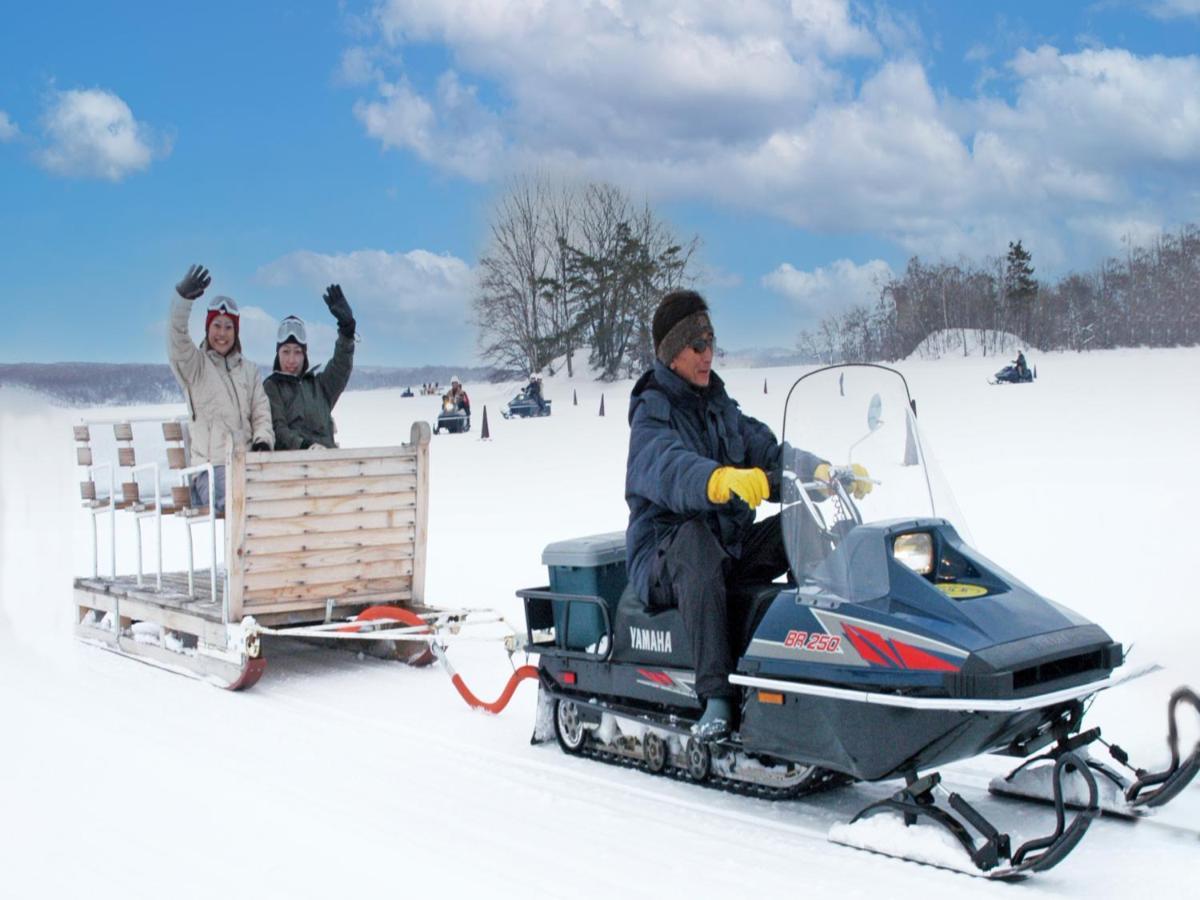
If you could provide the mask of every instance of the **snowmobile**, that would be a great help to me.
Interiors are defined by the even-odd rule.
[[[444,398],[441,407],[433,432],[436,434],[443,430],[453,434],[466,432],[470,430],[470,416],[466,409],[455,404],[452,400]]]
[[[507,419],[515,417],[521,418],[547,416],[551,415],[551,401],[543,399],[541,407],[527,385],[507,404],[507,408],[501,412],[503,418]]]
[[[890,812],[904,825],[932,823],[952,835],[964,870],[991,878],[1018,878],[1054,866],[1079,842],[1104,800],[1117,812],[1144,811],[1177,795],[1200,769],[1200,745],[1184,760],[1178,752],[1175,717],[1184,702],[1200,712],[1200,698],[1183,688],[1170,702],[1172,765],[1163,772],[1126,778],[1083,753],[1100,729],[1081,730],[1085,703],[1098,692],[1148,671],[1129,671],[1122,646],[1098,625],[1040,595],[976,551],[951,495],[928,455],[906,382],[898,372],[877,365],[827,367],[805,375],[792,386],[785,405],[783,470],[774,486],[791,570],[787,582],[734,586],[729,596],[740,724],[728,738],[701,741],[691,731],[703,708],[694,688],[690,642],[677,609],[647,610],[627,583],[622,532],[553,543],[543,553],[551,584],[516,592],[525,602],[528,651],[539,654],[539,699],[534,741],[556,739],[564,751],[761,797],[792,798],[856,781],[904,780],[904,786],[830,834],[838,842],[900,856],[893,841],[872,842],[868,821]],[[943,788],[936,767],[988,752],[1028,759],[996,791],[1054,800],[1057,826],[1048,836],[1017,845],[963,798]],[[838,464],[829,483],[813,481],[792,444]],[[857,500],[848,489],[854,462],[868,468],[874,490]]]
[[[989,380],[989,384],[1005,384],[1032,383],[1036,378],[1036,367],[1032,369],[1027,368],[1022,371],[1014,364],[1009,364],[997,372],[993,379]]]

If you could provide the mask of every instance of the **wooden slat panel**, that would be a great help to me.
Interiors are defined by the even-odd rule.
[[[317,596],[308,598],[279,600],[272,594],[262,598],[249,598],[244,605],[245,613],[254,615],[266,624],[284,618],[279,614],[292,613],[287,617],[292,623],[307,619],[323,621],[325,610],[325,596]],[[366,590],[340,598],[334,610],[342,609],[387,603],[411,606],[411,589],[407,583],[398,588]],[[311,615],[299,615],[306,612]]]
[[[268,572],[286,572],[300,580],[311,581],[304,573],[325,567],[359,567],[358,572],[366,572],[365,564],[393,560],[413,560],[413,549],[411,545],[397,545],[393,544],[368,547],[358,547],[339,549],[325,549],[247,556],[243,562],[246,575]]]
[[[248,521],[271,518],[288,518],[333,515],[375,511],[385,511],[415,507],[415,492],[381,495],[362,495],[345,497],[305,498],[248,502],[245,507]]]
[[[252,482],[287,481],[306,478],[350,478],[416,474],[416,462],[414,453],[406,450],[405,455],[392,457],[364,459],[346,458],[289,462],[250,463],[247,468],[247,478]],[[277,452],[274,457],[285,455]],[[317,456],[317,451],[312,451],[313,456]]]
[[[256,537],[246,541],[245,556],[248,560],[257,556],[300,551],[317,551],[388,545],[412,546],[416,530],[411,524],[387,529],[364,529],[341,532],[293,535],[273,537]]]
[[[339,478],[312,478],[270,482],[248,481],[246,488],[246,497],[249,502],[277,499],[295,499],[303,497],[345,497],[369,494],[392,494],[411,493],[415,491],[417,478],[415,474],[401,476],[357,477],[353,479]]]
[[[407,445],[395,445],[388,447],[331,449],[325,448],[272,452],[268,457],[248,455],[248,465],[284,462],[298,462],[309,463],[327,460],[340,461],[355,459],[373,459],[395,457],[401,457],[412,454],[413,448]]]
[[[413,601],[420,604],[424,604],[424,588],[426,569],[426,551],[428,523],[429,475],[429,447],[431,439],[430,427],[427,422],[417,421],[411,426],[410,435],[411,446],[416,449],[418,469],[417,499],[415,525],[416,529],[415,543],[416,551],[414,562],[413,583],[412,591]]]
[[[294,608],[303,608],[306,603],[322,604],[326,598],[337,598],[341,599],[363,595],[377,595],[394,594],[404,597],[409,595],[411,590],[411,577],[390,579],[358,580],[337,583],[266,589],[246,590],[243,595],[243,612],[249,615],[258,606],[271,609]]]
[[[382,561],[366,563],[361,565],[349,565],[253,573],[245,573],[244,578],[245,591],[276,590],[289,594],[297,587],[342,585],[348,583],[367,582],[412,576],[412,559],[388,559]],[[326,588],[323,596],[340,596]]]
[[[250,518],[246,524],[246,534],[252,537],[297,536],[358,530],[375,530],[414,525],[416,513],[413,507],[395,510],[320,516],[310,516],[284,519]]]
[[[246,471],[246,453],[244,445],[239,441],[231,441],[227,453],[226,506],[226,554],[229,588],[229,605],[231,621],[239,621],[242,617],[242,597],[244,589],[244,552],[246,540]]]

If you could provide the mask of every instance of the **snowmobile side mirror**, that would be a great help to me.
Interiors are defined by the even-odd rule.
[[[867,416],[868,432],[850,446],[847,455],[847,460],[852,459],[852,455],[855,448],[873,434],[884,423],[881,417],[882,405],[882,400],[880,395],[876,392],[869,401]]]

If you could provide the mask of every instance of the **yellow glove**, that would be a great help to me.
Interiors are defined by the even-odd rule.
[[[870,493],[873,487],[873,483],[869,479],[869,474],[866,468],[859,464],[853,464],[851,468],[855,477],[849,487],[854,498],[860,500]]]
[[[855,477],[848,485],[849,490],[855,499],[862,499],[873,489],[873,484],[869,479],[869,474],[866,468],[860,464],[852,464],[851,471]],[[831,482],[834,477],[834,471],[828,463],[820,463],[814,471],[813,480],[820,482]],[[821,490],[827,496],[833,493],[832,488]]]
[[[769,495],[769,486],[765,473],[759,468],[742,469],[726,466],[717,468],[711,475],[707,485],[707,494],[710,501],[719,504],[727,503],[731,498],[731,493],[741,498],[752,508],[756,508]]]

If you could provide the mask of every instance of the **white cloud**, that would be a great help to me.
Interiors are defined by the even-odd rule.
[[[344,254],[322,254],[309,251],[293,252],[260,268],[255,276],[262,283],[276,288],[299,284],[319,295],[331,283],[340,283],[358,318],[360,310],[369,310],[394,323],[409,315],[464,321],[475,287],[475,276],[469,265],[456,257],[436,254],[420,249],[403,253],[378,250],[359,250]]]
[[[841,311],[854,306],[872,306],[878,301],[881,288],[894,276],[889,264],[877,259],[859,265],[848,259],[838,259],[826,267],[818,267],[810,271],[799,270],[786,262],[762,278],[763,285],[791,299],[802,313],[817,318]]]
[[[0,142],[7,142],[17,137],[20,131],[16,123],[11,120],[5,111],[0,110]]]
[[[1146,6],[1148,13],[1157,18],[1167,20],[1195,16],[1200,17],[1200,0],[1152,0]]]
[[[156,152],[154,137],[146,126],[135,119],[128,105],[118,95],[99,89],[55,91],[42,122],[47,143],[39,154],[39,161],[46,169],[60,175],[101,178],[118,181],[133,173],[147,168],[156,155],[163,155],[170,150],[164,143]]]
[[[379,81],[377,100],[356,102],[354,112],[370,136],[379,140],[385,148],[410,149],[424,160],[472,180],[483,181],[492,175],[495,161],[499,157],[503,142],[495,116],[477,101],[475,88],[461,84],[456,74],[450,70],[439,78],[435,97],[428,101],[403,81],[395,83]]]
[[[1084,227],[1085,222],[1180,222],[1194,216],[1192,175],[1200,164],[1200,56],[1142,56],[1101,46],[1067,53],[1048,45],[1018,52],[1006,64],[990,59],[972,97],[956,97],[932,83],[916,55],[926,45],[913,20],[848,0],[758,0],[734,5],[718,0],[694,3],[545,0],[518,2],[385,0],[375,11],[381,51],[424,42],[443,44],[454,64],[432,88],[416,83],[419,73],[375,71],[373,93],[354,108],[367,133],[385,146],[413,153],[434,167],[480,181],[531,169],[614,182],[655,199],[698,198],[774,215],[801,228],[830,232],[865,231],[890,239],[908,251],[939,257],[1001,252],[1015,235],[1028,234],[1042,264],[1113,251],[1107,228]],[[967,55],[984,65],[979,48]]]

